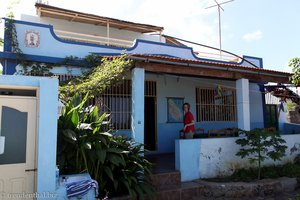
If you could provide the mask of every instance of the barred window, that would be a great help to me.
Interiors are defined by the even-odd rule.
[[[131,115],[132,111],[131,96],[132,98],[131,89],[131,80],[124,80],[123,82],[109,88],[101,95],[94,99],[94,103],[98,105],[101,113],[109,113],[112,126],[113,129],[118,130],[127,130],[131,128]],[[149,96],[156,97],[156,81],[145,81],[145,96]]]
[[[216,89],[210,88],[198,88],[200,87],[196,88],[196,109],[197,121],[236,121],[237,119],[236,93],[236,90],[227,88],[219,88],[217,92]]]
[[[106,113],[110,114],[110,117],[111,123],[113,127],[112,128],[116,130],[123,130],[130,129],[131,121],[131,81],[129,80],[125,80],[121,83],[116,85],[109,88],[101,95],[95,98],[95,103],[98,104],[101,113]]]

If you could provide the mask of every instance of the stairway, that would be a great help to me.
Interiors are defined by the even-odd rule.
[[[187,200],[196,199],[199,195],[204,193],[205,191],[204,185],[202,185],[196,182],[181,182],[181,176],[179,171],[175,171],[171,172],[167,172],[157,173],[153,174],[153,183],[157,190],[154,200]]]

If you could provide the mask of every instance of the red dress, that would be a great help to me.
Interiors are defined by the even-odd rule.
[[[192,113],[189,111],[185,114],[184,119],[184,125],[186,125],[192,123],[193,120],[194,122],[194,117]],[[184,129],[184,133],[195,132],[195,129],[194,125],[190,125],[192,126],[187,126],[185,130]]]

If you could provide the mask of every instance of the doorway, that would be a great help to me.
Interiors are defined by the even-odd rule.
[[[278,118],[277,105],[275,104],[266,104],[266,114],[265,112],[266,118],[265,117],[266,121],[266,128],[268,128],[273,127],[277,129],[278,127]]]
[[[156,125],[156,97],[147,97],[146,95],[145,100],[144,120],[145,121],[144,132],[144,137],[145,149],[149,150],[150,151],[156,151],[157,142]]]
[[[0,195],[0,199],[7,199],[5,194],[33,194],[36,188],[36,162],[35,164],[36,156],[36,119],[37,103],[36,97],[12,96],[0,95],[0,126],[1,130],[0,134],[2,139],[5,138],[1,145],[4,149],[0,155],[0,192],[5,195]]]

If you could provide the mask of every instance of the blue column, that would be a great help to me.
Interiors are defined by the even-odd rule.
[[[250,113],[249,94],[249,80],[247,79],[240,79],[236,81],[236,87],[237,93],[236,91],[237,101],[237,105],[238,123],[238,128],[244,130],[249,131],[250,129]]]
[[[39,87],[39,107],[38,130],[38,142],[37,169],[38,167],[37,176],[37,193],[50,192],[55,192],[56,188],[56,179],[55,175],[56,171],[56,158],[57,136],[57,129],[58,107],[58,79],[41,79]],[[37,199],[42,199],[41,197]]]
[[[135,141],[139,143],[144,143],[144,90],[145,74],[145,70],[142,68],[134,68],[132,71],[132,107],[131,124],[132,136]]]

